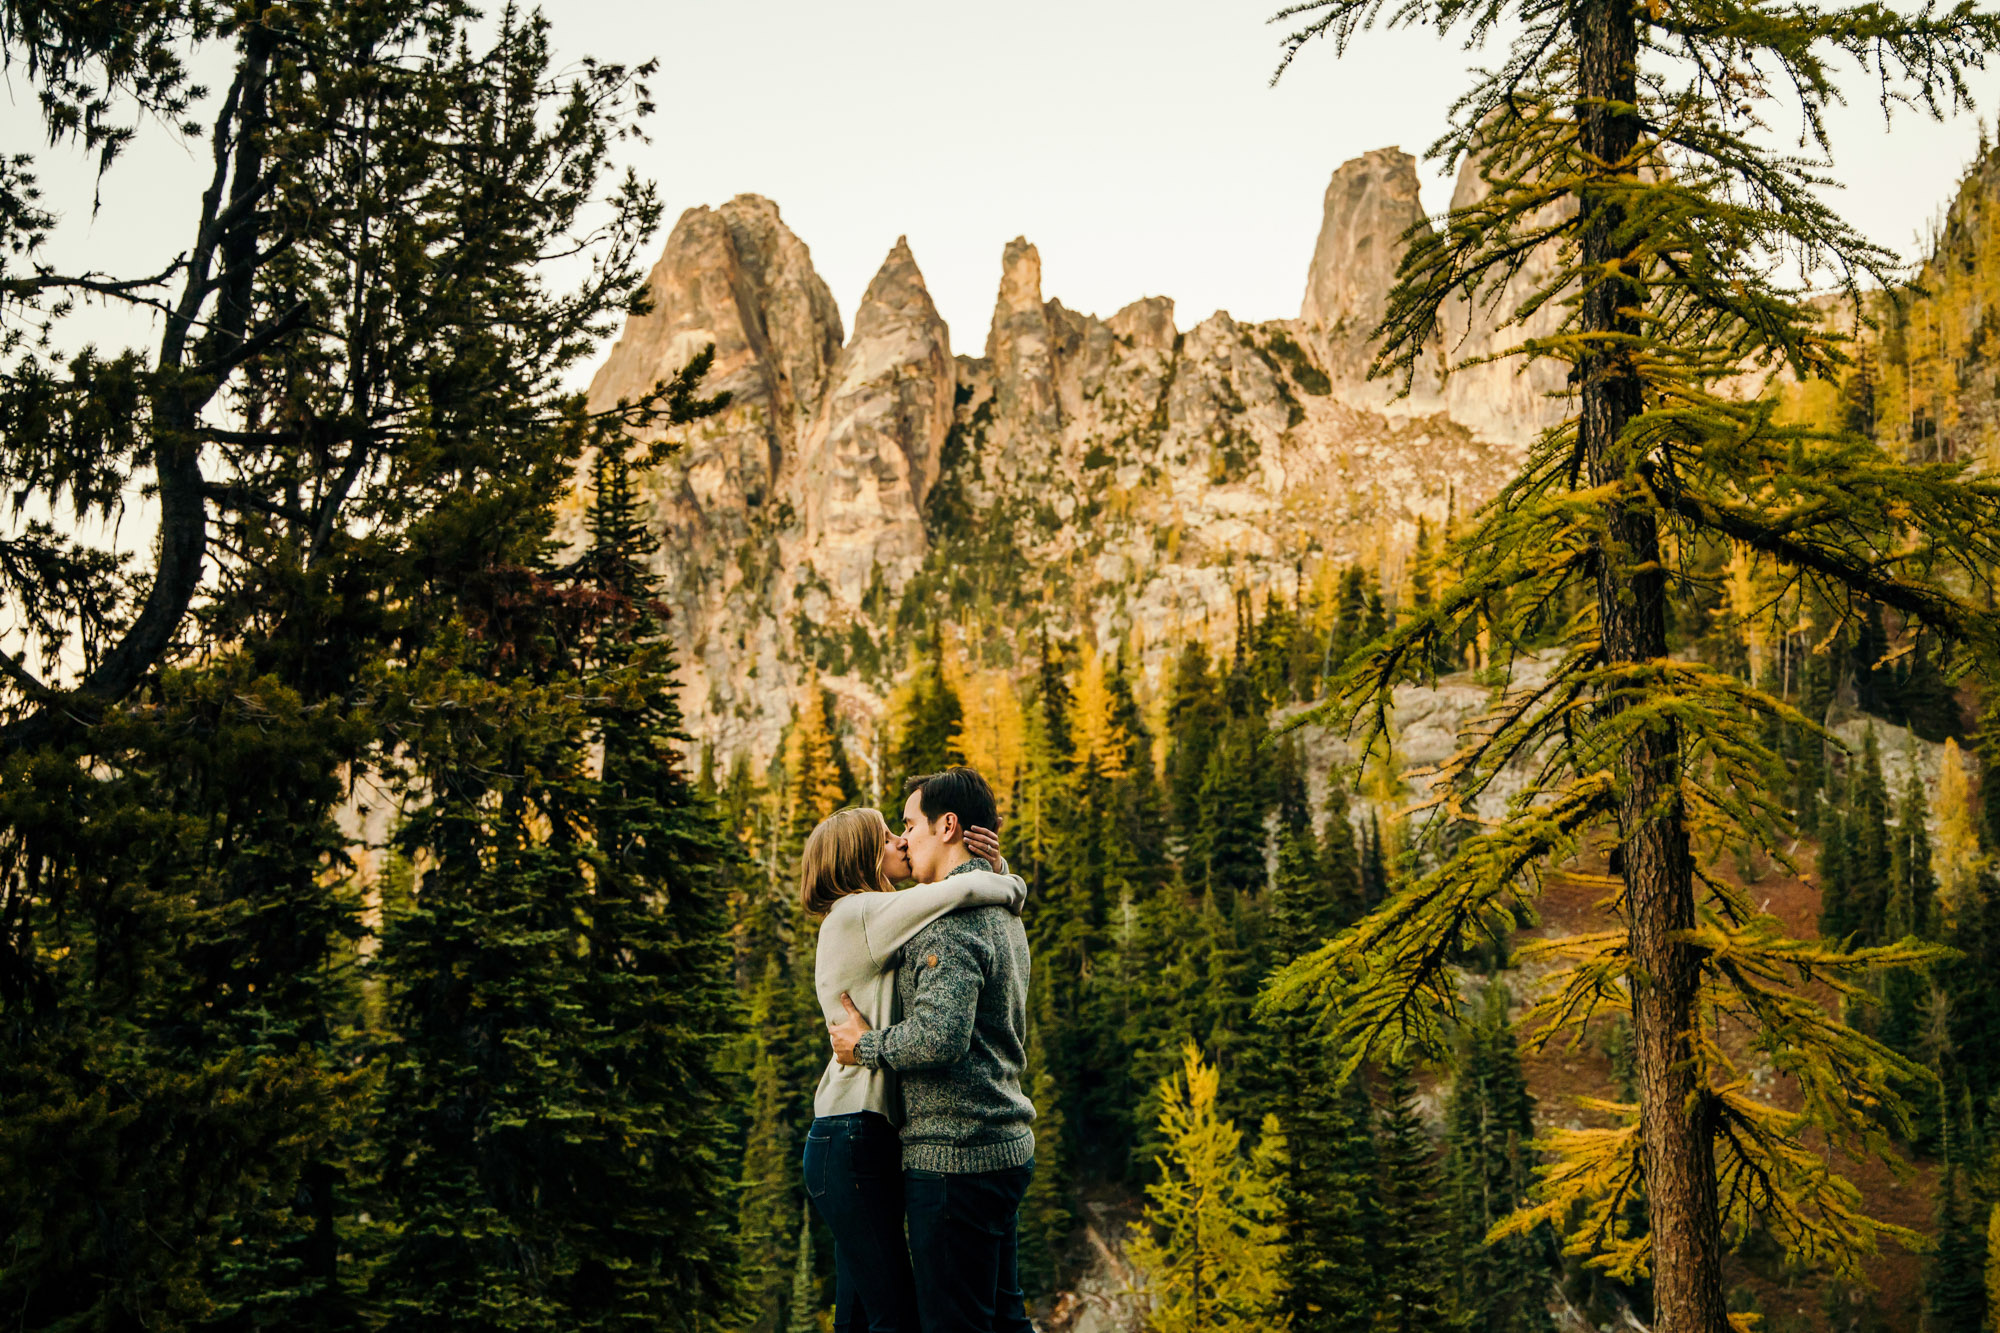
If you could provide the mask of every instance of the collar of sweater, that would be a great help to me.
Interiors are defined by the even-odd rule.
[[[946,878],[973,871],[993,872],[994,868],[991,862],[979,857],[973,856],[947,873]]]

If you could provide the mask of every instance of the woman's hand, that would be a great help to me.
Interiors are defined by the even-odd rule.
[[[968,826],[964,832],[964,842],[967,849],[973,856],[995,863],[1000,861],[1000,847],[996,832],[977,826]]]

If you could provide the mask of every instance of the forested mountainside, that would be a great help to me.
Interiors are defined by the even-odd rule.
[[[1632,1098],[1630,1033],[1600,1024],[1581,1047],[1537,1048],[1515,1024],[1544,967],[1518,961],[1524,944],[1603,925],[1601,853],[1554,870],[1541,914],[1495,921],[1489,945],[1457,960],[1473,1018],[1442,1068],[1371,1069],[1343,1088],[1306,1029],[1252,1012],[1265,978],[1422,872],[1406,817],[1426,779],[1502,683],[1479,635],[1439,651],[1433,684],[1398,691],[1394,750],[1356,771],[1339,736],[1273,729],[1319,696],[1330,665],[1432,599],[1453,527],[1499,480],[1532,416],[1462,424],[1464,387],[1419,384],[1415,410],[1359,382],[1352,325],[1327,312],[1378,310],[1389,270],[1378,244],[1410,221],[1397,156],[1377,153],[1336,173],[1302,321],[1244,327],[1220,314],[1183,333],[1158,299],[1097,321],[1041,299],[1033,247],[1012,244],[986,355],[946,362],[946,340],[904,246],[879,275],[843,349],[829,302],[765,296],[801,282],[803,251],[759,199],[685,216],[654,279],[657,322],[684,310],[693,235],[770,265],[713,289],[727,311],[773,311],[762,325],[680,317],[675,355],[715,337],[720,386],[747,388],[728,417],[646,485],[654,522],[689,549],[663,567],[687,643],[705,777],[752,868],[733,899],[739,980],[748,1008],[741,1232],[762,1275],[760,1329],[779,1330],[818,1299],[826,1245],[802,1225],[795,1162],[824,1038],[810,995],[812,927],[790,905],[790,876],[804,831],[841,803],[893,803],[898,775],[968,761],[995,778],[1010,856],[1029,881],[1039,1172],[1024,1218],[1024,1261],[1047,1328],[1095,1333],[1135,1327],[1126,1231],[1170,1141],[1160,1101],[1190,1041],[1220,1076],[1215,1111],[1241,1133],[1240,1173],[1267,1172],[1293,1222],[1282,1262],[1297,1330],[1630,1328],[1649,1306],[1645,1286],[1589,1269],[1540,1228],[1488,1247],[1487,1231],[1529,1194],[1540,1135],[1603,1123],[1593,1104]],[[1803,604],[1789,633],[1752,632],[1763,576],[1726,545],[1676,550],[1675,651],[1754,681],[1829,727],[1845,749],[1781,726],[1765,737],[1786,759],[1794,864],[1738,853],[1711,865],[1802,935],[1944,941],[1964,956],[1848,1002],[1853,1022],[1930,1070],[1917,1122],[1894,1130],[1910,1174],[1848,1163],[1883,1230],[1876,1258],[1852,1273],[1787,1262],[1771,1235],[1738,1229],[1729,1263],[1732,1306],[1782,1331],[1985,1328],[1987,1219],[2000,1192],[2000,1063],[1985,1035],[2000,1007],[2000,711],[1880,610]],[[1838,415],[1892,450],[1984,459],[1993,397],[1984,282],[1993,263],[1995,155],[1981,154],[1952,206],[1920,289],[1877,298],[1853,366],[1839,384],[1776,385],[1780,416]],[[1720,1036],[1760,1090],[1791,1096],[1772,1056],[1733,1031]],[[596,392],[623,391],[636,334],[655,327],[636,320]],[[1534,386],[1491,378],[1518,406]],[[740,678],[715,668],[743,651]]]

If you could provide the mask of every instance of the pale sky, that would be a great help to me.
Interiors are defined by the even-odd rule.
[[[1343,61],[1325,43],[1309,48],[1276,89],[1268,86],[1282,31],[1265,23],[1277,0],[1022,0],[979,6],[924,0],[621,0],[558,0],[548,6],[562,55],[659,61],[650,144],[633,148],[629,160],[659,184],[667,210],[659,243],[681,210],[748,191],[769,196],[808,246],[848,325],[866,284],[899,234],[906,234],[960,353],[982,350],[1006,240],[1024,234],[1041,249],[1045,296],[1102,315],[1144,295],[1172,296],[1183,329],[1219,308],[1252,320],[1296,315],[1328,177],[1343,159],[1393,144],[1421,157],[1478,57],[1421,32],[1368,33]],[[196,204],[205,153],[155,128],[106,182],[103,213],[89,221],[90,166],[70,150],[42,151],[31,90],[18,72],[0,87],[0,143],[37,150],[48,203],[80,223],[48,256],[54,263],[129,270],[178,250]],[[1978,127],[1970,115],[1940,126],[1905,114],[1888,131],[1857,77],[1853,106],[1834,119],[1841,209],[1870,237],[1910,255],[1974,153]],[[1425,204],[1442,209],[1450,184],[1425,165]],[[1976,76],[1984,116],[2000,93],[2000,72]],[[89,333],[110,343],[118,330],[98,319]]]

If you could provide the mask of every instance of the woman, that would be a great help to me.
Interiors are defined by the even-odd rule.
[[[878,811],[851,808],[831,815],[811,832],[802,856],[801,897],[806,912],[823,917],[816,954],[816,992],[829,1026],[845,1017],[840,997],[844,991],[874,1028],[894,1022],[895,970],[903,944],[938,917],[963,908],[1000,904],[1019,914],[1027,892],[1024,880],[1008,874],[968,870],[938,882],[895,892],[892,881],[911,876],[906,842],[890,832]],[[815,1115],[803,1157],[807,1194],[835,1237],[836,1333],[919,1333],[914,1288],[904,1231],[899,1097],[892,1072],[830,1061],[815,1093]],[[992,834],[968,829],[966,846],[978,856],[998,857]]]

